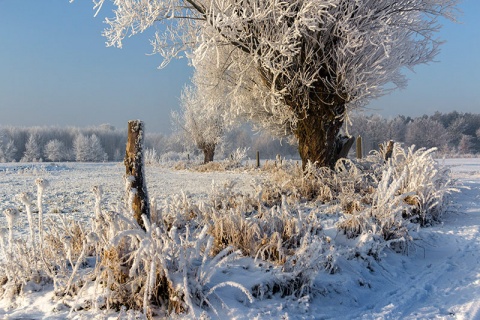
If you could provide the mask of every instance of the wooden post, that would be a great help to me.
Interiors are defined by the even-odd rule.
[[[139,120],[132,120],[128,122],[128,139],[126,147],[126,155],[124,161],[126,168],[126,177],[130,182],[128,191],[133,193],[132,209],[135,220],[137,221],[141,228],[145,230],[142,215],[145,214],[148,220],[150,217],[150,212],[148,196],[144,175],[144,155],[143,150],[144,128],[143,122]]]
[[[356,142],[356,155],[357,159],[362,159],[363,156],[362,151],[362,140],[361,136],[358,136]]]
[[[259,168],[260,166],[260,155],[258,150],[257,149],[256,158],[256,167]]]

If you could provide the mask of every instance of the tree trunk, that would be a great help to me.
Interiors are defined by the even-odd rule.
[[[345,110],[344,106],[335,107],[329,106],[325,107],[327,108],[319,109],[312,108],[304,118],[298,121],[295,133],[299,144],[298,148],[300,156],[302,160],[302,166],[304,169],[309,160],[310,161],[320,167],[326,167],[333,168],[339,157],[339,153],[343,147],[337,137],[343,124],[343,117]]]
[[[132,209],[135,219],[141,227],[144,231],[145,229],[142,217],[144,213],[149,220],[150,218],[150,212],[148,196],[144,175],[144,158],[143,149],[144,127],[143,122],[136,120],[128,121],[128,139],[126,147],[126,155],[124,161],[126,168],[126,177],[130,182],[128,191],[133,193]]]
[[[202,149],[202,150],[204,154],[204,164],[209,163],[207,162],[212,162],[214,158],[215,149],[216,145],[212,143],[210,144],[205,144]]]

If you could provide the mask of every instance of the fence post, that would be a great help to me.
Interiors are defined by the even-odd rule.
[[[260,166],[260,155],[258,150],[257,149],[256,156],[256,167],[259,168]]]
[[[129,183],[127,192],[132,193],[133,199],[131,204],[134,217],[142,229],[146,230],[142,218],[143,213],[150,220],[150,212],[148,196],[144,175],[144,154],[143,150],[144,128],[143,122],[139,120],[132,120],[128,122],[128,138],[126,146],[126,153],[124,161],[126,168],[126,179],[128,179]]]
[[[357,159],[362,159],[363,156],[362,151],[362,140],[361,136],[358,136],[356,142],[356,155]]]

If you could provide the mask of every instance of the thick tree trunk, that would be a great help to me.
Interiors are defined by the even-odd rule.
[[[204,154],[204,164],[211,162],[214,160],[215,149],[216,145],[214,144],[205,144],[202,149],[202,150]]]
[[[300,156],[302,160],[302,166],[304,169],[309,160],[310,161],[320,167],[328,167],[333,168],[339,157],[339,153],[343,146],[339,144],[337,137],[343,124],[343,117],[345,109],[342,105],[336,108],[328,107],[320,110],[310,111],[304,118],[298,121],[295,133],[299,144],[298,148]]]
[[[128,192],[132,192],[133,194],[132,209],[135,219],[141,227],[145,230],[142,215],[145,214],[149,220],[150,218],[150,212],[148,196],[144,175],[144,158],[143,149],[144,127],[143,122],[136,120],[128,121],[128,139],[126,147],[126,155],[124,161],[126,168],[126,176],[130,183]]]

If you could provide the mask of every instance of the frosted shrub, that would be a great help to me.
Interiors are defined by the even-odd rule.
[[[253,301],[253,297],[247,288],[240,284],[233,281],[227,281],[221,282],[213,286],[209,285],[212,277],[218,270],[228,262],[234,260],[240,255],[240,251],[236,251],[230,246],[221,251],[212,258],[209,257],[213,246],[213,238],[207,235],[208,229],[206,225],[195,240],[181,239],[179,268],[182,272],[185,301],[191,311],[195,314],[195,307],[192,303],[200,307],[206,305],[211,308],[218,315],[217,311],[210,301],[210,296],[214,295],[217,300],[220,300],[222,306],[226,306],[225,302],[214,292],[221,287],[229,286],[237,289],[244,294],[251,304]]]
[[[206,305],[215,311],[209,300],[217,288],[225,286],[232,286],[244,293],[249,300],[253,299],[248,290],[238,283],[229,281],[209,286],[211,277],[226,261],[230,261],[238,255],[231,247],[224,250],[211,258],[213,238],[206,234],[208,227],[197,233],[187,225],[181,232],[174,224],[168,232],[162,223],[158,226],[144,219],[145,231],[141,229],[127,217],[117,214],[109,218],[110,226],[117,229],[116,235],[105,242],[105,249],[101,261],[101,266],[96,277],[97,296],[102,297],[103,305],[108,308],[118,308],[123,305],[129,308],[141,309],[145,315],[188,312],[194,314],[196,308]]]
[[[418,225],[425,226],[438,221],[447,204],[447,195],[456,190],[451,185],[447,171],[440,168],[431,155],[436,149],[415,149],[415,147],[404,148],[399,144],[394,144],[391,156],[387,161],[383,152],[375,152],[363,160],[354,161],[346,159],[339,160],[333,170],[326,168],[319,168],[308,162],[303,170],[291,162],[284,162],[267,168],[272,178],[261,186],[259,192],[261,201],[269,207],[277,205],[282,201],[290,204],[299,202],[307,204],[313,201],[318,205],[329,205],[324,209],[330,213],[341,213],[341,218],[337,226],[350,239],[366,233],[372,233],[378,236],[375,241],[384,241],[396,250],[405,251],[411,239],[408,231]],[[387,150],[385,145],[382,150]]]
[[[210,162],[198,164],[192,164],[187,168],[193,171],[202,172],[222,172],[227,170],[227,162],[222,162],[212,161]]]
[[[325,270],[329,273],[335,273],[337,269],[336,263],[334,258],[336,254],[329,238],[325,236],[313,235],[309,233],[305,233],[301,239],[301,243],[295,249],[285,256],[285,260],[281,268],[273,269],[272,276],[265,281],[259,283],[252,288],[254,296],[260,299],[270,298],[275,294],[279,294],[283,297],[292,296],[296,298],[307,298],[308,301],[315,287],[314,283],[320,272]]]
[[[436,148],[429,149],[421,148],[415,151],[415,145],[405,149],[401,148],[397,143],[394,147],[393,154],[389,165],[396,168],[396,175],[399,176],[400,172],[405,171],[405,177],[401,184],[400,193],[407,195],[405,199],[406,203],[412,206],[411,210],[407,210],[403,215],[413,222],[417,222],[424,226],[439,220],[447,202],[445,197],[450,194],[459,190],[451,187],[452,183],[448,175],[448,169],[440,167],[434,159],[432,155]]]
[[[288,206],[285,195],[280,205],[268,208],[259,203],[258,211],[254,210],[248,198],[235,197],[236,205],[232,207],[232,201],[226,208],[224,203],[212,212],[211,217],[213,221],[210,233],[215,237],[215,253],[231,245],[241,250],[245,255],[259,258],[281,264],[285,262],[288,256],[293,254],[300,244],[303,236],[307,234],[317,235],[321,229],[320,223],[315,214],[306,216],[300,211],[292,209]]]
[[[247,156],[247,148],[237,148],[234,152],[230,154],[230,156],[221,161],[213,161],[199,164],[193,163],[190,164],[189,169],[194,171],[203,172],[218,172],[230,170],[234,170],[242,167],[242,165]]]
[[[1,241],[3,257],[0,260],[0,274],[2,274],[0,293],[3,299],[11,301],[19,294],[26,291],[36,291],[40,290],[42,285],[53,280],[55,289],[57,289],[57,283],[55,280],[61,278],[63,273],[56,269],[57,264],[61,258],[54,247],[44,246],[45,235],[45,231],[43,227],[43,210],[42,197],[44,190],[48,185],[47,181],[43,179],[37,179],[38,193],[37,202],[39,218],[38,216],[39,225],[35,227],[32,212],[32,196],[26,193],[22,194],[16,197],[26,207],[28,224],[30,229],[29,240],[25,241],[21,236],[15,236],[13,227],[16,221],[23,218],[16,208],[9,208],[4,211],[8,226],[8,247],[5,247],[6,243],[2,234]],[[36,238],[36,234],[35,230],[38,230],[38,241]],[[35,243],[41,244],[36,247]]]
[[[226,159],[225,159],[228,163],[228,167],[231,168],[236,168],[241,167],[243,162],[247,159],[247,154],[248,148],[237,148],[229,155],[231,156]]]
[[[29,227],[30,237],[30,246],[33,248],[35,244],[35,240],[34,225],[33,216],[32,212],[33,198],[31,194],[25,192],[17,196],[18,200],[25,206],[27,214]]]
[[[285,161],[280,165],[276,165],[269,169],[271,176],[270,182],[266,182],[262,187],[262,198],[267,204],[272,205],[278,204],[284,194],[288,203],[305,202],[313,201],[317,203],[326,204],[338,204],[339,200],[346,207],[349,202],[361,202],[362,197],[371,193],[368,177],[350,160],[342,159],[336,165],[334,170],[323,167],[320,168],[313,164],[308,162],[304,169],[296,163]],[[345,199],[345,195],[350,195],[357,198]]]
[[[407,252],[412,239],[410,235],[410,230],[415,229],[417,225],[426,226],[439,220],[442,213],[447,205],[447,196],[456,191],[448,177],[448,171],[440,168],[432,156],[435,149],[427,150],[423,148],[416,150],[414,146],[405,149],[395,142],[391,157],[385,161],[382,152],[375,152],[359,163],[371,182],[370,187],[373,191],[368,198],[368,205],[351,215],[346,215],[343,221],[338,224],[339,229],[344,231],[349,238],[369,233],[378,235],[385,240],[387,245],[398,251]],[[379,250],[385,246],[376,246]]]
[[[293,295],[298,297],[302,297],[310,294],[313,286],[314,281],[317,276],[319,271],[326,269],[333,274],[335,267],[332,254],[329,252],[331,248],[328,238],[311,236],[307,233],[302,239],[302,243],[291,257],[290,256],[282,268],[282,272],[276,275],[276,281],[280,291],[284,296]]]
[[[170,279],[168,270],[173,267],[168,263],[172,254],[168,236],[160,232],[159,228],[144,219],[146,231],[142,230],[134,221],[120,214],[115,214],[108,217],[109,228],[113,228],[117,231],[107,234],[115,234],[114,238],[106,239],[104,246],[105,250],[101,260],[102,269],[96,280],[97,295],[103,297],[106,308],[118,308],[123,305],[132,308],[139,308],[146,314],[150,312],[150,299],[159,299],[164,308],[169,310],[173,309],[178,312],[182,311],[175,298],[177,295]]]

